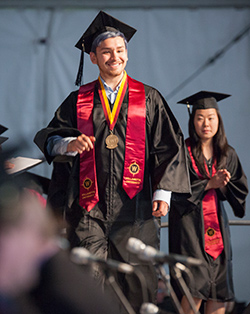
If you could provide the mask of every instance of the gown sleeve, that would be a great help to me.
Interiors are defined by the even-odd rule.
[[[44,154],[49,164],[53,162],[53,168],[52,177],[48,193],[48,202],[56,214],[61,217],[63,214],[66,202],[72,201],[72,199],[68,200],[70,193],[68,193],[69,187],[74,185],[70,184],[72,169],[78,159],[78,156],[74,157],[70,156],[50,156],[47,151],[47,141],[50,136],[57,135],[64,137],[78,136],[82,133],[77,129],[76,106],[78,91],[74,91],[64,101],[56,111],[54,116],[47,127],[37,132],[35,136],[34,141],[36,144]]]
[[[246,199],[248,192],[248,187],[247,178],[244,172],[241,164],[237,154],[233,148],[229,146],[228,160],[227,164],[227,168],[231,175],[231,179],[227,185],[225,191],[223,195],[228,202],[231,206],[233,210],[235,216],[241,218],[245,215]]]
[[[78,137],[81,133],[77,128],[76,109],[76,105],[75,107],[77,101],[78,91],[77,91],[70,94],[56,111],[54,116],[46,128],[41,129],[35,136],[34,141],[36,144],[44,154],[49,164],[53,161],[62,162],[68,161],[73,157],[63,156],[58,156],[54,157],[49,155],[47,151],[47,142],[49,137],[54,135],[58,135],[62,137]]]
[[[231,178],[229,182],[223,191],[219,189],[215,190],[217,191],[218,198],[221,202],[227,200],[230,205],[231,206],[235,216],[242,218],[245,214],[246,199],[248,192],[248,186],[247,179],[242,167],[239,159],[234,149],[230,145],[229,147],[227,159],[227,170],[231,173]],[[193,168],[190,156],[188,154],[190,176],[192,192],[192,195],[187,200],[188,203],[183,202],[183,206],[180,205],[178,209],[181,215],[187,212],[188,207],[188,211],[192,210],[196,207],[199,207],[206,192],[205,189],[208,181],[207,179],[201,180],[196,173]],[[181,200],[177,195],[172,195],[173,201],[178,200],[179,204],[182,204]]]
[[[187,167],[187,158],[184,141],[183,134],[177,121],[167,103],[158,91],[152,88],[150,92],[147,96],[148,124],[150,124],[149,130],[151,145],[150,154],[153,161],[152,174],[153,190],[161,189],[179,193],[183,193],[189,195],[191,194],[188,168]]]
[[[196,173],[192,165],[192,162],[186,146],[185,144],[185,148],[187,156],[187,160],[189,171],[191,186],[191,188],[192,194],[187,196],[184,194],[172,193],[171,202],[171,207],[170,207],[172,211],[176,211],[181,216],[186,215],[192,211],[197,210],[199,210],[201,206],[201,203],[204,197],[206,192],[205,190],[206,184],[207,186],[208,179],[201,180]]]

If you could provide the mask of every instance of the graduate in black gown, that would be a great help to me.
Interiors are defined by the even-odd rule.
[[[202,300],[206,301],[206,314],[213,313],[225,313],[225,302],[234,300],[234,293],[232,273],[232,256],[228,218],[222,202],[227,201],[231,206],[235,216],[242,218],[245,213],[245,202],[248,192],[247,179],[235,150],[228,144],[224,130],[222,119],[218,109],[217,101],[219,101],[231,95],[202,91],[178,102],[183,104],[192,105],[193,109],[189,121],[189,137],[186,141],[187,149],[189,153],[189,166],[192,194],[191,198],[185,198],[173,193],[169,217],[169,248],[170,252],[198,258],[203,261],[203,266],[190,268],[194,280],[186,279],[187,284],[199,310]],[[185,314],[193,313],[185,295],[181,303]],[[177,282],[173,281],[175,286]]]
[[[131,237],[135,237],[154,247],[159,248],[160,217],[167,214],[169,200],[152,194],[156,191],[168,196],[170,191],[182,193],[190,193],[190,188],[184,140],[180,127],[163,97],[156,89],[130,78],[125,71],[127,60],[127,43],[136,30],[101,11],[75,46],[80,49],[89,54],[92,62],[98,66],[100,73],[98,80],[81,86],[79,90],[72,92],[57,110],[54,117],[47,127],[38,132],[34,141],[44,153],[49,163],[53,162],[54,168],[48,198],[50,204],[55,210],[64,211],[68,225],[68,238],[72,246],[81,246],[86,248],[93,254],[102,258],[109,258],[124,262],[130,263],[142,271],[147,281],[150,302],[156,302],[157,278],[153,265],[148,262],[141,262],[137,257],[126,250],[127,241]],[[137,279],[130,275],[120,274],[117,280],[133,308],[138,311],[142,302],[141,286]],[[68,141],[63,151],[63,141]],[[76,156],[67,156],[73,152]]]

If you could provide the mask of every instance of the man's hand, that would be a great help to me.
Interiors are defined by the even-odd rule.
[[[158,217],[166,216],[166,215],[168,212],[169,205],[164,201],[158,200],[153,202],[152,213],[153,216]]]
[[[70,142],[67,147],[67,152],[73,152],[77,151],[80,154],[84,152],[85,151],[89,151],[94,148],[93,144],[95,141],[95,137],[91,136],[90,137],[83,134],[81,134],[81,135],[77,137],[77,139]]]

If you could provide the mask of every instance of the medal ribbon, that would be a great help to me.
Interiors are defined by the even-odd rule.
[[[146,113],[146,105],[144,85],[140,82],[134,80],[127,75],[124,70],[124,76],[121,83],[112,112],[111,111],[104,87],[99,76],[99,80],[100,87],[99,93],[105,116],[110,129],[112,131],[116,123],[119,113],[126,91],[128,84],[129,88],[129,97],[127,119],[124,168],[123,179],[123,188],[131,199],[143,188],[143,182],[145,159],[145,135]]]
[[[95,153],[95,147],[91,151],[84,151],[80,156],[79,188],[79,204],[89,212],[96,204],[99,200],[96,172]],[[78,93],[77,108],[77,127],[80,132],[88,136],[94,136],[93,127],[93,115],[92,115],[94,103],[94,88],[97,82],[97,80],[88,84],[81,86]]]
[[[112,112],[111,113],[109,102],[106,94],[105,89],[100,77],[98,79],[100,85],[100,89],[98,89],[99,93],[106,120],[108,124],[110,130],[112,131],[116,123],[124,97],[126,92],[127,86],[127,75],[125,71],[124,70],[124,75],[114,104]]]
[[[224,248],[223,241],[220,229],[218,218],[218,204],[217,195],[215,189],[209,189],[206,193],[202,201],[203,212],[204,224],[204,228],[205,250],[209,255],[213,257],[214,260],[220,255]],[[190,142],[188,139],[186,142],[187,146],[191,159],[193,167],[200,179],[204,179],[200,173],[196,164],[194,158],[192,154]],[[212,166],[212,177],[216,172],[215,165],[216,161]],[[209,176],[208,166],[205,161],[205,167]]]

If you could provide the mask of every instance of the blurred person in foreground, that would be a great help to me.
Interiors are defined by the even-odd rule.
[[[95,285],[87,267],[83,268],[71,262],[68,248],[62,246],[63,242],[60,238],[60,227],[50,209],[44,205],[41,194],[35,190],[26,187],[27,181],[23,182],[22,177],[12,177],[6,174],[3,166],[4,161],[0,170],[0,314],[25,314],[29,313],[36,314],[72,314],[119,313],[117,304],[111,298],[108,293],[104,294],[102,290]]]
[[[22,295],[27,294],[29,290],[38,283],[41,265],[57,252],[58,246],[54,236],[56,231],[53,221],[40,202],[35,194],[31,193],[29,189],[24,189],[15,183],[11,179],[1,175],[0,192],[0,313],[8,313],[12,314],[17,313],[22,313],[21,303],[17,301]]]
[[[169,291],[166,285],[166,284],[162,278],[159,278],[158,280],[158,284],[157,301],[157,306],[162,310],[167,311],[167,313],[172,313],[172,314],[176,313],[176,311]]]

